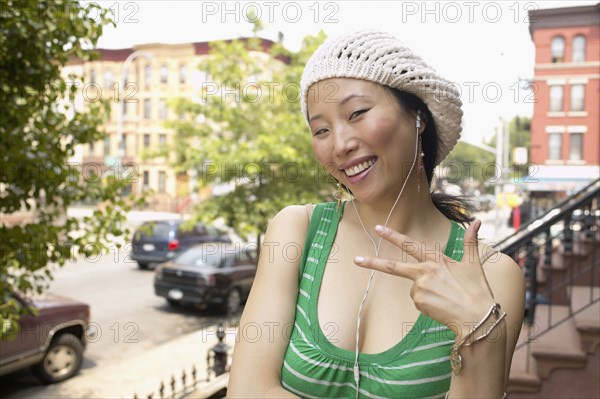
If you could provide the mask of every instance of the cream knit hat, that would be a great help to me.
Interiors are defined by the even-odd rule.
[[[364,79],[416,95],[426,104],[432,114],[437,128],[439,141],[436,165],[440,163],[454,147],[460,136],[462,115],[460,93],[452,83],[438,75],[437,72],[396,38],[386,32],[374,30],[363,30],[327,40],[317,49],[306,64],[300,83],[300,101],[303,115],[307,118],[307,105],[306,100],[308,89],[316,82],[330,78],[351,78]]]

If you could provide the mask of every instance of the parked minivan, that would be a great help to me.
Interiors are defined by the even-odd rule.
[[[164,262],[172,259],[180,253],[195,245],[207,242],[224,242],[228,243],[232,242],[226,232],[219,230],[213,226],[197,223],[191,226],[183,221],[179,220],[167,220],[163,221],[151,221],[143,223],[134,233],[132,241],[132,249],[131,258],[137,262],[140,269],[147,269],[155,264]]]

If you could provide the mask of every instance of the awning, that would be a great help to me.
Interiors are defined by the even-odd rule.
[[[524,189],[528,191],[564,191],[566,192],[577,191],[584,187],[595,179],[577,178],[571,178],[567,179],[563,178],[539,178],[534,176],[532,177],[526,176],[521,183],[521,184]]]
[[[529,175],[519,182],[521,187],[528,191],[562,191],[569,192],[579,190],[600,177],[600,169],[598,165],[536,165],[530,168]]]

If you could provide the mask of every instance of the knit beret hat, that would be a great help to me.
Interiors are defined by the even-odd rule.
[[[385,32],[376,30],[362,30],[338,37],[327,39],[312,55],[306,65],[300,83],[300,102],[303,115],[308,119],[307,108],[307,94],[310,87],[321,80],[332,78],[356,78],[370,81],[416,95],[426,104],[432,114],[438,133],[439,144],[436,159],[436,166],[444,159],[456,144],[460,136],[462,115],[460,93],[450,81],[443,78],[430,66],[395,37]]]

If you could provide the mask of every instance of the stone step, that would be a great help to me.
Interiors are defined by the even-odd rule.
[[[573,312],[581,311],[574,316],[575,325],[580,335],[581,339],[582,349],[589,354],[594,354],[597,349],[600,345],[600,287],[592,286],[574,286],[570,288],[572,308]]]
[[[511,370],[508,387],[508,392],[513,399],[515,393],[533,393],[538,392],[541,387],[542,382],[540,378],[534,373],[527,372],[515,370],[516,371]]]
[[[538,267],[538,293],[540,294],[551,303],[559,305],[568,305],[570,301],[567,289],[569,285],[589,285],[600,286],[600,256],[589,256],[565,254],[562,250],[558,250],[552,253],[550,266],[545,265],[543,258],[539,260]],[[549,291],[549,284],[554,288]],[[591,263],[595,260],[595,264]]]
[[[551,261],[550,265],[546,265],[543,255],[539,260],[538,265],[537,283],[538,281],[538,292],[546,298],[550,303],[558,305],[568,305],[567,287],[569,275],[569,271],[560,252],[556,249],[551,256]]]
[[[580,373],[574,369],[585,369],[589,371],[581,373],[582,378],[587,378],[590,369],[589,360],[590,355],[594,356],[600,344],[600,287],[589,286],[568,286],[567,295],[570,301],[570,305],[537,305],[534,325],[524,327],[521,331],[517,345],[527,342],[528,338],[531,342],[529,347],[523,346],[514,352],[509,382],[509,390],[515,398],[525,398],[529,394],[545,391],[542,387],[545,381],[552,378],[553,373],[559,375],[561,379],[568,378],[576,378]],[[552,329],[541,336],[535,337],[551,327]],[[591,366],[594,371],[597,367]]]
[[[570,316],[571,312],[569,306],[553,305],[538,305],[536,310],[535,321],[531,326],[526,326],[521,330],[518,345],[529,340],[529,344],[523,345],[514,352],[509,383],[509,387],[512,392],[534,392],[539,387],[536,378],[542,381],[550,376],[553,370],[561,368],[579,368],[585,366],[587,359],[581,345],[581,340],[576,328],[574,318]]]

